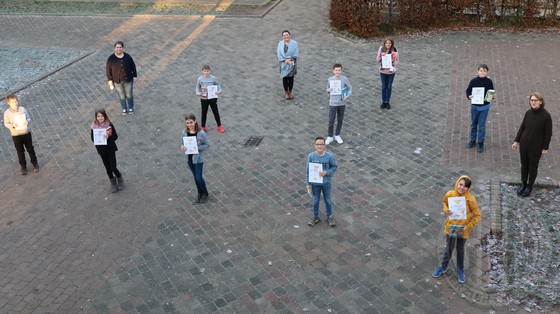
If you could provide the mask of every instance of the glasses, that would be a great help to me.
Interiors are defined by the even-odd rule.
[[[537,99],[530,99],[530,101],[534,102],[539,101],[541,100]]]

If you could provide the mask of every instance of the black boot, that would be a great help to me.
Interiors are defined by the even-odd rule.
[[[530,195],[532,191],[532,185],[527,185],[522,194],[522,197],[526,197],[530,196]]]
[[[202,193],[198,193],[196,200],[196,203],[201,203]]]
[[[206,203],[208,199],[208,195],[209,197],[208,193],[204,193],[206,194],[202,194],[200,201],[200,203]]]
[[[471,148],[475,146],[476,142],[477,141],[472,140],[467,144],[467,148]]]
[[[111,187],[111,193],[116,193],[118,191],[117,186],[116,178],[112,178],[110,179]]]
[[[484,150],[484,142],[479,142],[478,144],[477,151],[478,153],[482,153]]]
[[[121,175],[121,177],[117,177],[116,179],[117,183],[117,190],[119,190],[119,191],[124,189],[124,180]]]
[[[517,195],[522,195],[527,186],[526,183],[522,183],[520,187],[517,190]]]

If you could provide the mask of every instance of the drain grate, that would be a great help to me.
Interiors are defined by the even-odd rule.
[[[244,145],[247,146],[258,146],[261,142],[263,140],[264,136],[250,136],[248,140],[246,141]]]

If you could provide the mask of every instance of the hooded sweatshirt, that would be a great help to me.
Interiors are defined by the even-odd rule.
[[[460,180],[464,178],[471,179],[467,176],[463,175],[456,181],[454,189],[447,192],[444,197],[443,201],[444,205],[443,208],[444,214],[449,210],[448,201],[449,197],[465,197],[466,203],[467,219],[463,220],[452,220],[447,216],[444,230],[445,234],[450,234],[450,225],[459,225],[466,226],[467,229],[463,231],[463,238],[467,239],[469,235],[472,228],[479,222],[481,217],[477,202],[474,196],[470,194],[470,187],[466,192],[461,195],[458,191],[457,187]]]

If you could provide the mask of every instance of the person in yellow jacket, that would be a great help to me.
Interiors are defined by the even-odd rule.
[[[457,247],[457,278],[460,283],[464,283],[466,279],[464,272],[464,258],[465,244],[471,231],[480,220],[480,212],[475,197],[470,193],[470,189],[472,182],[468,176],[463,175],[456,181],[454,189],[447,192],[444,197],[443,202],[443,211],[446,216],[446,219],[444,231],[446,235],[446,247],[441,265],[433,272],[432,276],[436,278],[447,272],[448,265],[455,247]]]

